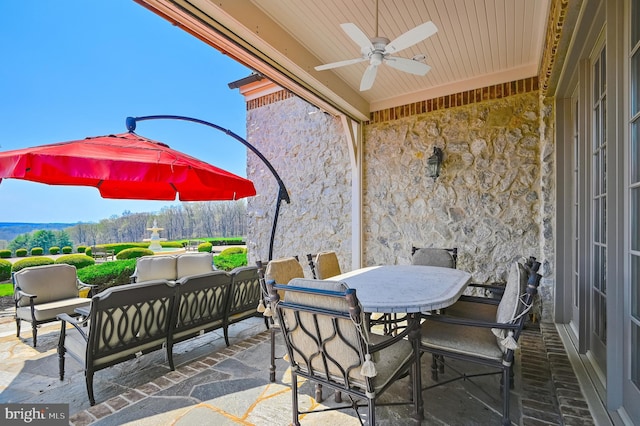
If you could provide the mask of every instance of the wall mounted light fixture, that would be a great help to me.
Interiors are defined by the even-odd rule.
[[[428,158],[427,163],[427,170],[429,174],[435,181],[440,174],[441,167],[443,158],[443,153],[441,149],[437,147],[434,147],[432,155]]]

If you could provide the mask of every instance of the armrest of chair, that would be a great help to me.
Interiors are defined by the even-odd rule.
[[[473,319],[469,319],[462,317],[454,317],[441,314],[434,314],[430,315],[425,315],[421,317],[427,321],[434,321],[458,325],[485,328],[491,328],[507,330],[515,330],[519,328],[517,324],[491,322]]]
[[[69,315],[65,313],[57,314],[57,319],[61,321],[61,341],[65,333],[64,332],[66,327],[66,323],[68,323],[75,327],[81,335],[85,341],[88,341],[88,337],[82,329],[82,325],[83,327],[89,321],[89,317],[83,318],[74,318]]]
[[[491,298],[487,297],[473,296],[463,295],[457,300],[459,301],[471,303],[475,303],[495,305],[499,305],[500,301],[499,299]]]
[[[14,293],[14,300],[17,302],[20,298],[24,297],[28,297],[30,299],[31,303],[33,303],[33,299],[37,298],[37,295],[27,293],[23,291],[18,287],[16,287]]]
[[[486,295],[488,291],[489,292],[492,292],[500,296],[498,297],[501,297],[504,292],[505,284],[494,283],[490,284],[471,283],[467,285],[469,287],[483,290]]]
[[[88,296],[90,297],[94,295],[94,290],[99,286],[85,283],[79,279],[77,279],[77,285],[79,290],[83,290],[84,289],[89,288],[89,291]]]

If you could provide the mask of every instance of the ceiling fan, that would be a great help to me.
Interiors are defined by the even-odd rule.
[[[378,36],[378,0],[376,0],[375,20],[376,36],[370,39],[354,23],[345,23],[340,25],[343,30],[361,49],[361,57],[322,65],[314,67],[318,71],[336,68],[362,62],[369,61],[369,65],[363,75],[360,85],[360,91],[366,91],[372,87],[376,76],[378,66],[383,63],[399,70],[413,74],[423,76],[432,68],[428,65],[417,60],[391,56],[392,54],[410,47],[424,40],[437,32],[437,27],[430,20],[408,31],[391,41],[387,38]]]

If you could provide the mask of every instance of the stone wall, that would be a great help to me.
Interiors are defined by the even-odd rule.
[[[472,273],[475,282],[506,281],[508,263],[520,256],[540,256],[541,220],[540,110],[538,91],[422,114],[397,120],[368,125],[365,129],[364,235],[365,264],[395,263],[410,264],[411,246],[458,247],[460,253],[458,267]],[[435,181],[427,175],[426,163],[435,145],[443,150],[444,158],[441,175]]]
[[[522,256],[535,256],[543,262],[543,318],[551,319],[554,283],[553,250],[555,215],[554,193],[555,189],[553,128],[550,104],[536,91],[366,125],[364,139],[364,204],[363,209],[364,265],[410,263],[411,246],[458,247],[460,253],[458,267],[472,273],[474,282],[506,281],[508,263]],[[274,258],[298,254],[308,276],[305,254],[322,250],[336,250],[344,271],[351,268],[351,166],[340,120],[324,113],[295,96],[257,106],[247,111],[247,139],[262,151],[280,174],[291,195],[291,204],[282,203],[274,246]],[[249,154],[248,177],[254,181],[259,195],[248,200],[248,239],[249,261],[266,260],[277,193],[276,181],[257,156]],[[441,176],[435,181],[427,176],[426,163],[435,145],[445,152]]]
[[[273,258],[298,255],[302,263],[306,266],[306,254],[326,250],[335,250],[344,269],[351,266],[351,166],[340,119],[324,113],[300,98],[291,97],[280,101],[259,106],[247,111],[247,138],[271,163],[281,177],[290,194],[291,204],[282,203],[274,243]],[[268,249],[278,189],[276,180],[258,157],[249,152],[247,175],[254,182],[258,195],[248,199],[248,230],[247,243],[249,263],[268,259]],[[305,267],[305,273],[309,276],[309,268]]]

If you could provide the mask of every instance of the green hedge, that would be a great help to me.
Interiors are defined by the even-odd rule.
[[[212,244],[207,242],[204,242],[198,245],[198,252],[209,252],[209,254],[212,250]]]
[[[1,250],[0,251],[0,258],[3,259],[10,258],[12,257],[12,253],[11,250],[5,249]]]
[[[54,255],[56,255],[60,253],[60,247],[56,246],[54,246],[49,248],[49,254]]]
[[[215,246],[226,245],[244,245],[245,243],[242,238],[214,238],[216,239],[212,239],[208,240],[211,244]]]
[[[219,255],[225,256],[235,254],[239,254],[244,253],[246,257],[247,252],[246,248],[238,247],[231,247],[221,251]]]
[[[221,270],[230,271],[234,268],[247,265],[247,256],[246,252],[244,253],[237,253],[226,255],[218,255],[213,257],[214,264],[216,268]]]
[[[147,248],[137,247],[125,249],[117,253],[116,258],[118,260],[135,259],[144,256],[150,255],[154,255],[153,251]]]
[[[39,256],[44,254],[44,249],[41,247],[33,247],[31,250],[31,255],[34,256]]]
[[[12,268],[12,264],[9,260],[0,259],[0,282],[9,280],[11,277]]]
[[[76,267],[78,270],[95,264],[95,260],[91,257],[84,254],[68,254],[70,255],[65,255],[55,260],[55,264],[68,264]]]
[[[68,246],[64,246],[63,248],[62,246],[62,253],[65,254],[71,254],[73,250],[72,247]]]
[[[130,276],[135,272],[136,259],[130,259],[126,260],[117,260],[108,262],[100,263],[78,270],[78,278],[84,283],[99,286],[94,290],[94,294],[113,286],[121,285],[130,283]]]
[[[12,272],[16,272],[27,267],[47,265],[54,264],[54,260],[48,257],[29,257],[31,258],[26,258],[15,262],[12,266]]]
[[[16,257],[26,257],[27,255],[27,249],[23,248],[21,248],[16,250]]]
[[[82,245],[81,245],[77,247],[77,252],[80,253],[85,253],[85,252],[87,248],[86,246]]]

